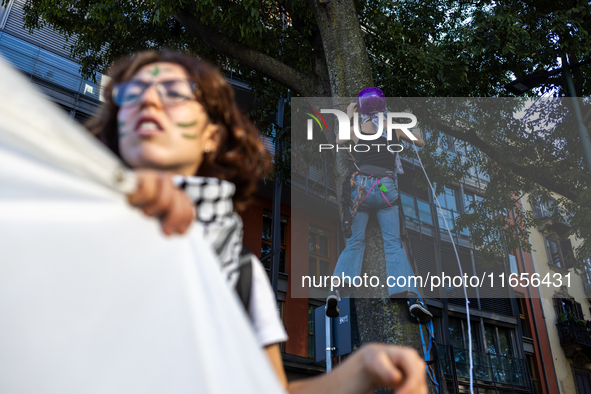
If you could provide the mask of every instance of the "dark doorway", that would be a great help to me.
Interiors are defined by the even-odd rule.
[[[591,394],[591,380],[588,373],[580,371],[575,371],[575,378],[578,390],[578,394]]]

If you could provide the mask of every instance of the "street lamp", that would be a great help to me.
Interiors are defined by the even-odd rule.
[[[555,70],[549,71],[544,70],[538,71],[532,74],[527,75],[512,82],[506,85],[505,89],[512,93],[516,95],[520,95],[540,85],[545,83],[552,82],[551,77],[561,73],[563,69],[559,69]]]
[[[516,95],[522,94],[544,83],[554,82],[552,77],[563,72],[566,78],[568,93],[572,99],[574,112],[577,120],[579,133],[589,171],[591,174],[591,139],[587,129],[584,124],[573,81],[572,79],[571,70],[585,64],[591,63],[591,59],[583,61],[571,66],[568,63],[564,56],[562,60],[564,67],[555,70],[549,71],[542,70],[518,79],[506,85],[505,89]]]

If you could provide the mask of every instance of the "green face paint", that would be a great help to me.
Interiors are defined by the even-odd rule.
[[[150,74],[154,76],[158,75],[160,71],[158,67],[159,66],[155,66],[155,68],[153,70],[149,71]]]
[[[126,136],[128,134],[126,133],[121,131],[120,128],[125,125],[125,121],[118,120],[117,123],[119,130],[118,134],[119,138],[122,138]]]
[[[176,125],[180,127],[191,127],[196,125],[197,123],[197,121],[192,121],[194,122],[186,123],[177,123]]]
[[[191,140],[196,138],[197,136],[197,134],[193,135],[186,134],[182,134],[182,138],[183,137],[187,139],[191,139]]]

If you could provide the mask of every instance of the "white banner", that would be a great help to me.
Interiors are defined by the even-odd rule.
[[[124,193],[133,189],[135,182],[116,158],[56,107],[41,97],[26,80],[0,60],[0,393],[143,393],[271,393],[282,392],[266,358],[257,344],[245,314],[223,280],[212,252],[203,239],[200,226],[194,224],[188,237],[163,237],[158,223],[127,204]]]

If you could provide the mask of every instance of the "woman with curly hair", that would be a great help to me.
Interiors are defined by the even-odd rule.
[[[217,69],[193,56],[170,52],[156,52],[150,51],[131,56],[114,63],[109,74],[111,78],[105,89],[105,103],[97,115],[86,126],[139,175],[139,189],[129,197],[131,203],[142,208],[147,215],[161,217],[163,231],[167,234],[185,232],[193,215],[191,203],[195,204],[197,218],[205,227],[205,235],[218,255],[229,284],[236,288],[250,316],[255,333],[283,385],[287,385],[278,344],[286,340],[287,336],[277,313],[275,298],[261,263],[251,254],[244,254],[242,247],[242,222],[235,210],[243,209],[251,198],[259,179],[271,170],[270,156],[265,151],[258,131],[236,105],[232,88]],[[352,393],[369,392],[379,384],[407,392],[426,392],[424,365],[415,351],[386,345],[373,345],[364,347],[331,374],[288,386],[290,392],[326,392],[329,388]],[[240,287],[244,273],[252,278],[245,291]]]
[[[147,215],[162,217],[164,233],[184,232],[187,226],[187,202],[183,200],[183,190],[195,205],[197,218],[206,228],[205,235],[220,258],[221,266],[230,286],[241,285],[246,288],[236,290],[249,292],[241,297],[249,311],[259,343],[265,348],[288,339],[276,312],[276,304],[263,267],[253,256],[242,251],[242,222],[235,210],[244,208],[255,190],[258,180],[271,170],[270,156],[265,151],[258,131],[236,105],[233,90],[219,71],[209,64],[191,56],[172,52],[144,52],[120,60],[113,65],[109,74],[111,79],[105,88],[105,104],[94,118],[86,126],[129,166],[139,170],[140,188],[130,198],[131,203],[142,207]],[[184,218],[180,223],[167,223],[167,214]],[[238,281],[241,274],[252,277],[252,282],[245,285]],[[174,182],[182,191],[175,189]]]

